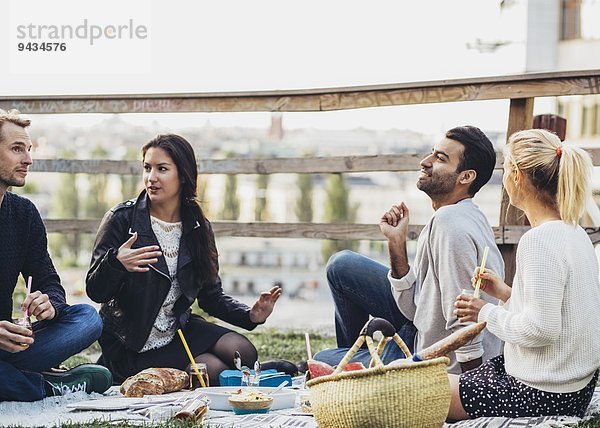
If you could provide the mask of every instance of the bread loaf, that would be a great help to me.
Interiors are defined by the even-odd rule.
[[[142,397],[145,395],[156,395],[180,390],[189,385],[189,376],[183,371],[172,368],[148,368],[126,379],[122,384],[119,391],[126,397]]]

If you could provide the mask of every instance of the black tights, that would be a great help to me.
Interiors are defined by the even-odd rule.
[[[257,351],[253,344],[244,336],[235,332],[228,332],[219,339],[211,349],[195,357],[195,361],[206,364],[211,387],[219,385],[219,375],[223,370],[230,369],[235,369],[234,360],[235,350],[240,353],[243,365],[253,368],[254,362],[258,359]]]

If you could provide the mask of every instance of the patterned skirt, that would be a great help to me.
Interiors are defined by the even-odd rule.
[[[558,415],[582,417],[591,401],[598,377],[597,370],[590,382],[581,390],[570,393],[555,393],[544,391],[525,385],[505,372],[504,356],[500,355],[487,361],[478,368],[462,374],[459,381],[459,392],[462,405],[471,418],[504,416],[505,417],[542,416]]]

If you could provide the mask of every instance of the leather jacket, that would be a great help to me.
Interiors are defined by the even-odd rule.
[[[135,232],[139,234],[132,248],[137,248],[159,244],[151,226],[147,195],[144,190],[137,198],[120,203],[105,214],[98,231],[92,255],[91,265],[86,278],[86,292],[93,301],[101,304],[100,314],[105,324],[100,342],[104,354],[110,359],[118,359],[126,349],[138,352],[145,344],[158,313],[171,287],[171,281],[164,256],[160,256],[157,263],[149,265],[149,272],[128,272],[116,257],[120,246]],[[173,307],[179,326],[184,326],[189,318],[191,304],[197,299],[200,307],[209,314],[231,324],[250,330],[257,326],[249,318],[250,307],[225,294],[219,277],[199,289],[194,278],[192,259],[184,237],[202,222],[199,211],[187,206],[182,206],[181,216],[183,227],[178,256],[177,275],[182,294]],[[210,239],[215,239],[209,223]]]

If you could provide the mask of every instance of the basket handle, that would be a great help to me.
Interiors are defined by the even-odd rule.
[[[367,322],[361,331],[360,335],[354,344],[348,351],[336,368],[333,374],[338,374],[342,372],[345,367],[356,353],[366,341],[371,357],[370,367],[383,367],[384,365],[380,357],[386,342],[390,336],[408,358],[412,358],[412,354],[400,336],[396,332],[394,326],[387,320],[380,318],[373,318]],[[375,347],[373,339],[373,334],[380,330],[384,336],[380,341],[379,346]]]

